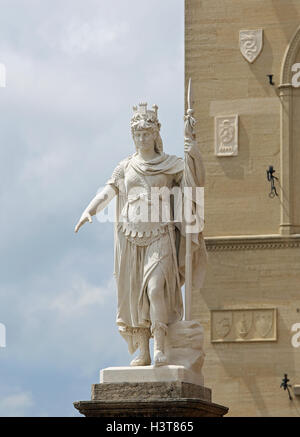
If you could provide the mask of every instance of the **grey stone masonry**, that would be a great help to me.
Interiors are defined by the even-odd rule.
[[[74,406],[79,412],[87,417],[221,417],[228,413],[228,408],[211,402],[211,389],[194,384],[177,381],[172,382],[104,383],[92,385],[92,395],[90,401],[82,401],[74,402]]]
[[[211,390],[203,386],[177,381],[173,382],[156,382],[134,383],[107,383],[93,384],[91,392],[91,400],[116,401],[127,400],[152,400],[169,399],[196,398],[211,402]]]

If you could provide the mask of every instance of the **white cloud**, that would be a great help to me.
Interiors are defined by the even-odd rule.
[[[70,55],[76,55],[85,53],[89,51],[96,54],[104,51],[106,52],[111,50],[111,44],[116,43],[120,38],[125,36],[128,29],[127,25],[124,23],[110,25],[98,19],[95,19],[89,22],[83,21],[78,18],[72,20],[65,28],[61,40],[56,43],[55,46],[60,47],[62,51]]]
[[[121,360],[123,354],[123,365],[127,364],[128,359],[124,353],[127,348],[119,333],[115,323],[116,305],[116,294],[115,281],[112,277],[103,287],[96,286],[88,282],[78,274],[74,276],[71,265],[71,272],[67,270],[63,271],[64,262],[62,266],[62,271],[56,270],[56,278],[40,277],[31,282],[31,290],[24,293],[17,289],[0,289],[0,301],[3,301],[3,296],[8,292],[10,297],[1,308],[1,313],[5,315],[5,322],[7,330],[7,346],[5,350],[8,357],[10,353],[17,362],[21,360],[24,366],[32,364],[36,367],[51,366],[61,370],[69,368],[72,363],[76,365],[77,373],[96,375],[96,371],[101,368],[99,360],[103,352],[114,361]],[[108,339],[114,338],[113,343]]]
[[[53,411],[53,402],[43,397],[42,407],[35,371],[54,400],[58,389],[63,392],[70,390],[65,381],[65,374],[88,375],[90,382],[97,382],[98,369],[111,365],[127,365],[130,360],[126,345],[115,326],[116,294],[114,280],[110,279],[113,269],[113,229],[94,220],[93,226],[87,225],[77,236],[73,232],[74,226],[81,213],[99,186],[103,185],[117,163],[133,150],[129,126],[132,105],[144,100],[158,104],[165,150],[169,153],[180,153],[183,149],[183,71],[183,17],[184,4],[183,0],[154,0],[148,3],[137,0],[70,0],[18,1],[2,1],[0,20],[1,35],[0,48],[0,61],[5,64],[7,72],[7,88],[0,88],[1,140],[0,157],[1,250],[0,319],[7,327],[7,345],[1,357],[12,380],[24,387],[23,379],[34,395],[34,405],[30,392],[19,390],[0,398],[7,411],[38,414]],[[49,370],[61,378],[49,377]],[[58,412],[64,413],[63,404]]]
[[[82,278],[77,278],[73,283],[71,288],[61,293],[48,303],[49,310],[58,310],[60,316],[67,317],[77,317],[79,315],[89,311],[90,307],[97,305],[100,313],[103,309],[103,307],[114,289],[113,279],[108,283],[107,287],[97,287],[90,284]]]
[[[23,417],[27,415],[29,411],[34,405],[32,394],[29,392],[19,392],[0,397],[0,417]]]

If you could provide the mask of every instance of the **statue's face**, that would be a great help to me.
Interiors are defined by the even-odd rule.
[[[146,129],[144,130],[135,130],[133,136],[134,142],[137,148],[145,150],[154,149],[156,136],[150,129]]]

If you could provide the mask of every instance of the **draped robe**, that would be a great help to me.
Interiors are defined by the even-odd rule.
[[[181,287],[184,283],[185,263],[185,224],[181,222],[162,221],[160,217],[157,223],[135,221],[137,208],[151,204],[149,196],[152,187],[161,187],[165,186],[171,189],[178,186],[183,194],[184,187],[199,187],[204,185],[204,171],[199,151],[194,143],[184,160],[173,155],[162,153],[150,161],[145,161],[136,153],[121,161],[115,169],[107,184],[111,184],[117,193],[116,208],[115,239],[115,268],[114,272],[117,283],[118,299],[117,322],[120,332],[127,341],[137,328],[145,328],[152,329],[150,315],[150,303],[147,292],[147,286],[152,274],[164,275],[165,285],[161,292],[167,308],[166,320],[158,321],[166,325],[183,319],[183,307]],[[203,236],[201,231],[192,234],[192,255],[193,289],[200,289],[203,282],[207,255]],[[196,200],[193,198],[193,205],[196,206]]]

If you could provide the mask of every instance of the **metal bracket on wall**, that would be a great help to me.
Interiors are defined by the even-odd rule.
[[[273,86],[276,84],[273,82],[273,76],[275,75],[271,74],[266,76],[269,78],[269,84]]]
[[[268,197],[273,198],[278,195],[275,185],[275,179],[278,180],[278,178],[274,176],[275,171],[273,167],[274,166],[269,166],[269,169],[265,172],[267,172],[267,178],[268,180],[271,184],[271,190]]]

